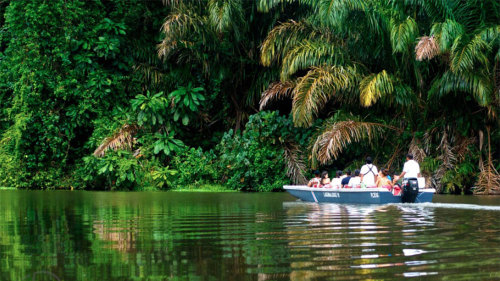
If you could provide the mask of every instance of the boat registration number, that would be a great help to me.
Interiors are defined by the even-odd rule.
[[[334,192],[325,192],[324,195],[324,197],[327,197],[340,198],[340,193]]]
[[[379,193],[375,192],[371,192],[371,194],[370,192],[371,198],[379,198]]]

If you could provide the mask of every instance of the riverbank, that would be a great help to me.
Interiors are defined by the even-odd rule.
[[[192,185],[184,186],[182,187],[169,190],[169,191],[180,192],[240,192],[237,190],[228,189],[222,185],[216,184],[205,184],[198,186]]]
[[[181,187],[175,188],[170,189],[166,190],[154,188],[154,187],[143,190],[134,190],[139,192],[156,191],[160,191],[183,192],[239,192],[238,190],[230,189],[222,185],[218,184],[203,184],[199,185],[185,185]],[[14,187],[0,187],[0,190],[26,190],[24,189],[18,189]],[[44,189],[47,190],[78,190],[73,188],[65,188],[59,189]],[[124,189],[122,190],[98,190],[101,191],[131,191]],[[85,189],[82,191],[97,191],[90,189]]]

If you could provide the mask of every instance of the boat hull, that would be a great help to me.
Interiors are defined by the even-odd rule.
[[[288,191],[293,196],[307,202],[330,203],[361,204],[378,204],[401,203],[401,195],[393,195],[392,192],[384,188],[360,188],[348,189],[320,188],[312,188],[305,186],[284,186],[284,189]],[[420,190],[415,202],[416,203],[432,202],[432,199],[436,189],[423,189]]]

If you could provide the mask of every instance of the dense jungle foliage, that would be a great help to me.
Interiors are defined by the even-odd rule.
[[[1,2],[0,69],[0,185],[38,189],[57,189],[61,188],[142,190],[165,189],[214,183],[236,190],[257,191],[279,190],[283,184],[304,182],[312,167],[332,170],[360,167],[365,156],[372,155],[377,165],[399,173],[406,153],[414,154],[430,184],[441,192],[468,193],[475,186],[474,192],[482,194],[500,193],[500,129],[500,3],[496,0],[460,0],[438,1],[408,0],[184,0],[16,0]]]

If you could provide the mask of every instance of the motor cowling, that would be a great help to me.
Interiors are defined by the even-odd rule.
[[[418,181],[417,178],[410,178],[405,180],[403,183],[402,190],[402,195],[401,199],[403,203],[413,203],[415,202],[418,195],[419,191]]]

